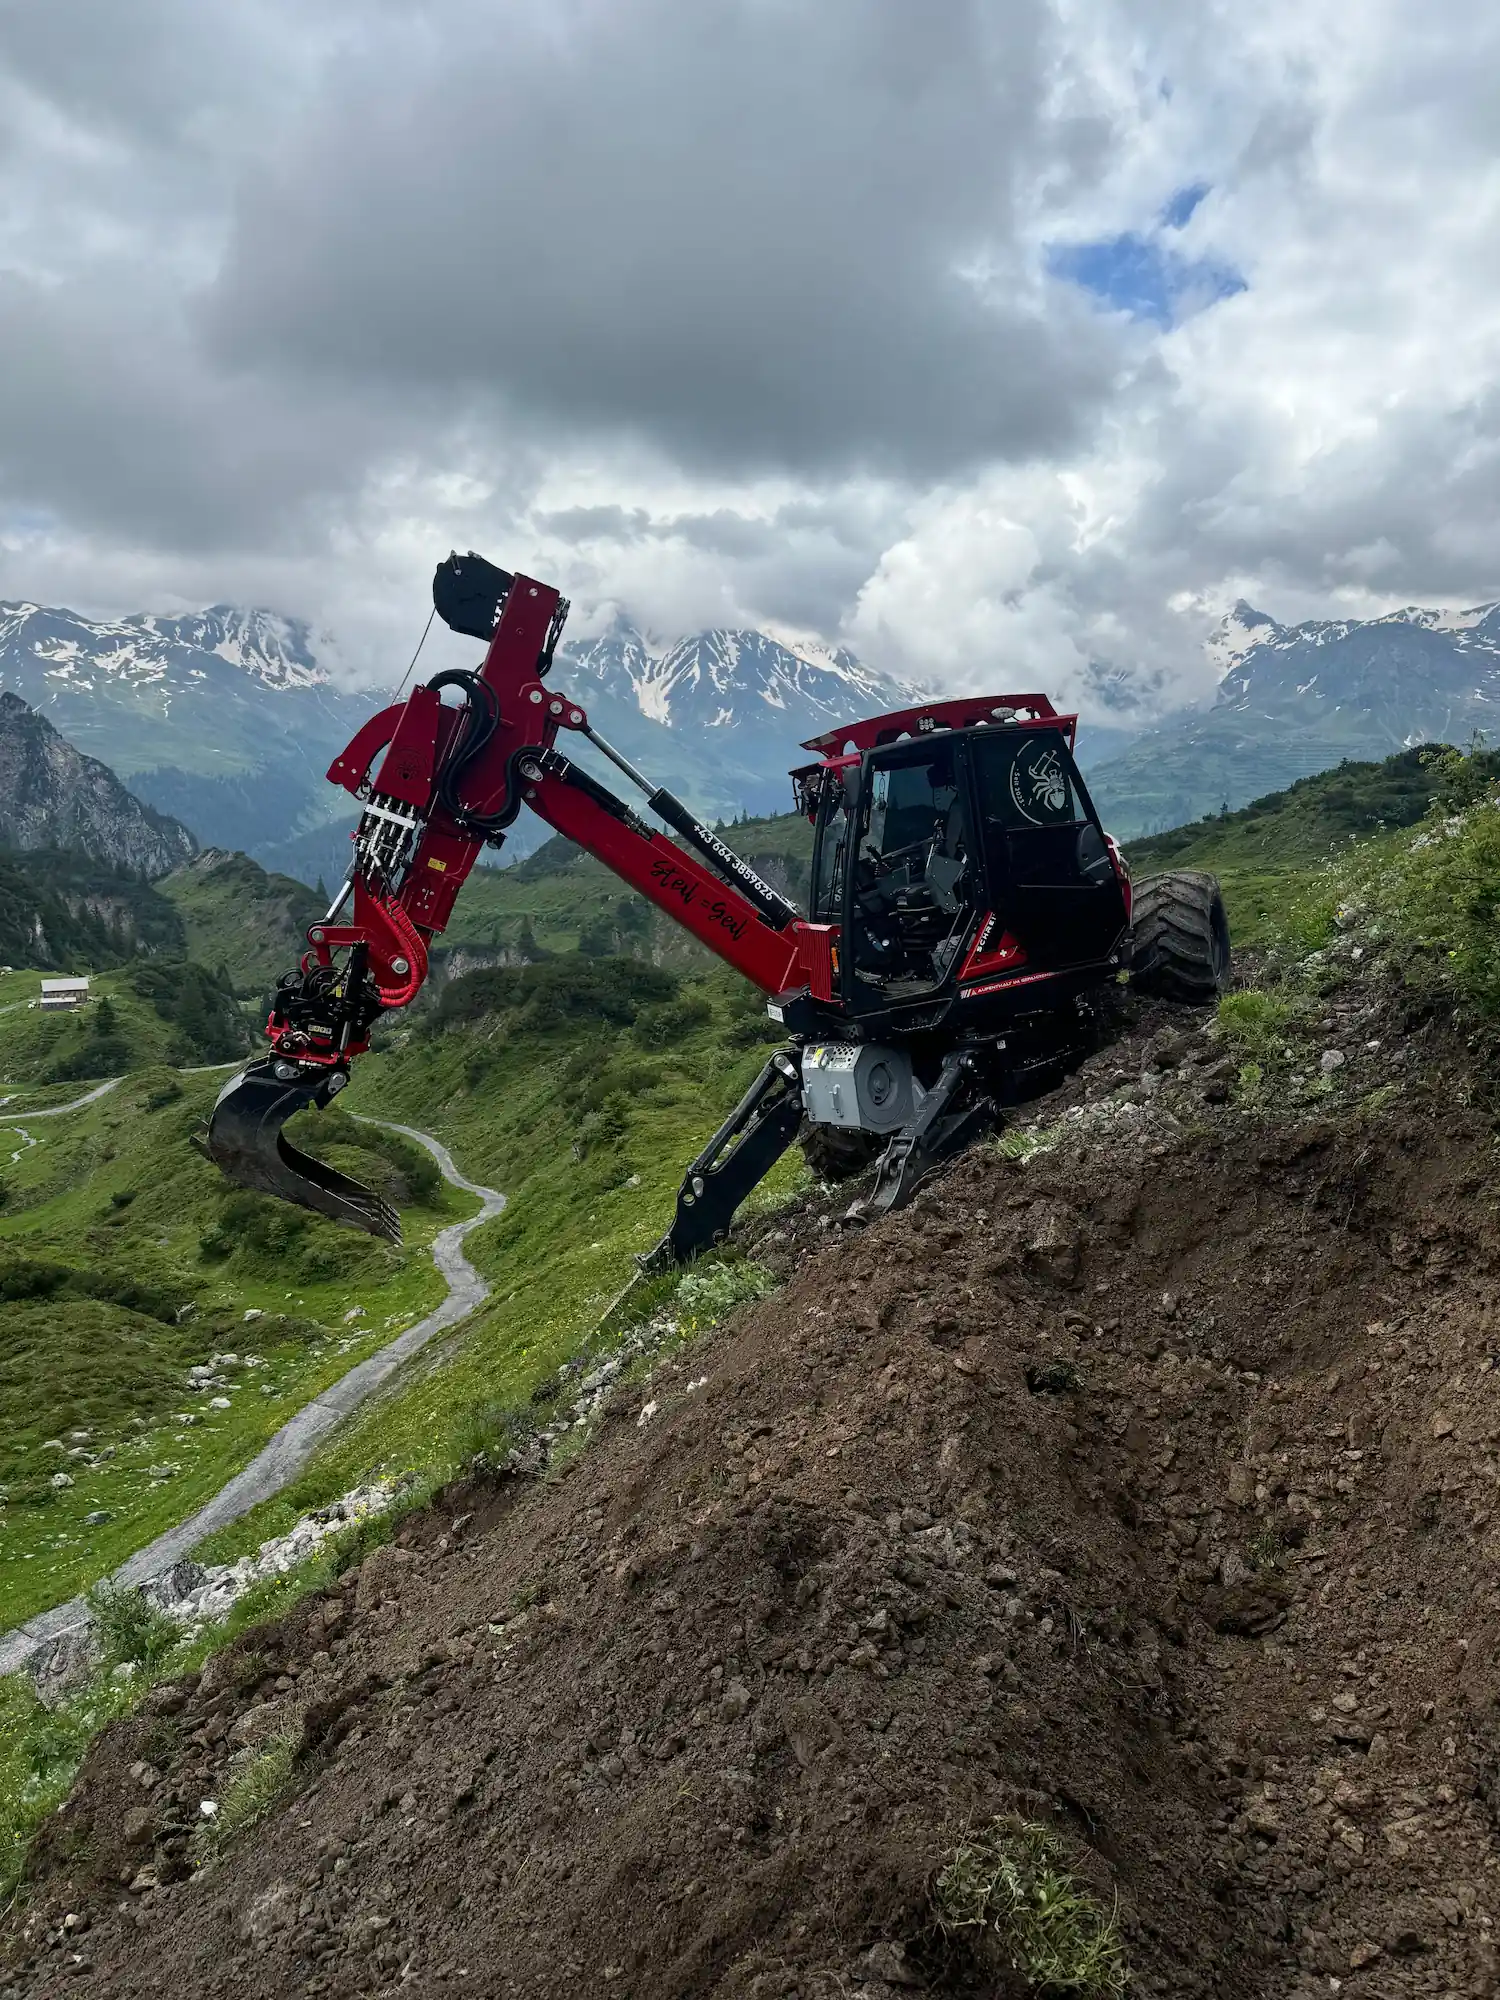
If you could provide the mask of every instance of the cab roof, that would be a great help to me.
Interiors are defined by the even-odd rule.
[[[1060,714],[1047,696],[1039,693],[980,695],[931,702],[842,725],[804,741],[803,747],[833,761],[909,737],[916,738],[935,732],[987,726],[1060,728],[1066,733],[1070,750],[1075,746],[1077,714]]]

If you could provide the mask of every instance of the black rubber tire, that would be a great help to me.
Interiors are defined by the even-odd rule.
[[[1167,871],[1134,884],[1132,915],[1131,986],[1149,995],[1188,1005],[1212,1005],[1229,986],[1231,957],[1229,927],[1218,880],[1210,874],[1193,871]]]
[[[855,1177],[873,1165],[883,1150],[889,1135],[881,1136],[859,1130],[805,1122],[799,1136],[799,1143],[808,1166],[817,1179],[826,1183],[835,1183]]]

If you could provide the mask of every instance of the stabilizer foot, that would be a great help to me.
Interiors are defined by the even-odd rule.
[[[978,1075],[972,1058],[965,1052],[946,1057],[937,1083],[924,1099],[915,1121],[892,1137],[877,1165],[875,1184],[870,1193],[852,1204],[843,1220],[863,1224],[908,1204],[924,1180],[940,1165],[957,1154],[996,1122],[997,1107],[989,1095],[975,1095]]]

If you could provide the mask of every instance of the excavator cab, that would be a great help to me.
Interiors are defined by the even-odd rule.
[[[814,796],[815,840],[811,918],[839,926],[844,943],[840,998],[851,1015],[865,1016],[953,987],[974,962],[979,933],[1004,939],[1017,980],[1095,967],[1109,960],[1129,927],[1125,881],[1076,767],[1064,718],[1049,717],[1035,725],[983,723],[899,739],[830,757],[805,790]]]

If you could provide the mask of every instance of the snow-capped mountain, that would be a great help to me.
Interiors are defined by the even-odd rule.
[[[1467,744],[1476,733],[1500,741],[1500,603],[1456,609],[1409,606],[1371,620],[1331,619],[1284,625],[1241,599],[1226,615],[1208,642],[1208,655],[1220,678],[1216,700],[1209,710],[1170,717],[1092,775],[1091,786],[1122,838],[1178,824],[1227,804],[1232,808],[1346,759],[1378,759],[1425,741]]]
[[[299,831],[326,821],[337,803],[322,778],[328,763],[368,711],[370,699],[337,689],[319,662],[315,639],[305,624],[272,612],[221,605],[179,618],[141,614],[115,620],[90,619],[71,611],[29,603],[0,603],[0,688],[15,692],[76,747],[108,764],[141,799],[182,821],[207,843],[262,853]]]
[[[306,623],[259,608],[243,609],[223,604],[177,618],[138,614],[116,621],[86,619],[73,612],[24,603],[0,603],[0,657],[19,674],[23,659],[51,681],[96,691],[105,680],[146,687],[179,678],[205,679],[209,670],[191,656],[209,653],[274,688],[324,686],[329,679],[315,656],[313,635]]]
[[[1221,677],[1219,699],[1230,703],[1285,698],[1289,693],[1360,705],[1393,701],[1408,712],[1406,741],[1420,741],[1428,733],[1411,713],[1413,705],[1438,697],[1442,704],[1500,700],[1500,603],[1455,610],[1409,606],[1372,620],[1317,620],[1286,627],[1240,600],[1221,623],[1208,646]]]
[[[656,647],[632,626],[617,623],[605,636],[562,648],[555,672],[586,701],[595,685],[616,701],[631,698],[641,716],[674,731],[719,731],[726,737],[769,733],[786,749],[844,719],[908,704],[918,690],[862,664],[847,648],[789,647],[759,631],[712,629]]]

